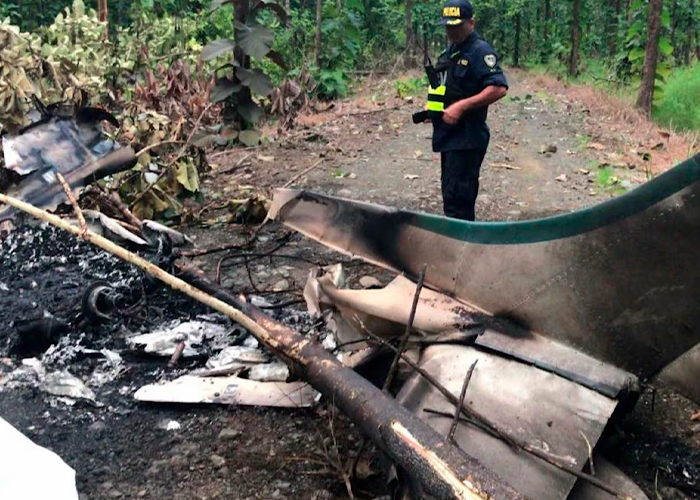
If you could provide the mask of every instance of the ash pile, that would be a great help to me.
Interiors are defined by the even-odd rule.
[[[286,382],[290,375],[286,365],[278,361],[240,326],[180,293],[164,286],[132,266],[66,233],[46,225],[24,225],[0,241],[0,321],[4,326],[0,336],[1,377],[0,391],[25,386],[36,387],[55,400],[70,404],[80,400],[100,405],[102,390],[108,402],[115,389],[122,398],[135,392],[137,399],[172,401],[184,387],[189,388],[188,396],[178,402],[212,402],[279,406],[296,405],[287,398],[275,402],[278,397],[298,392],[298,406],[312,405],[318,395],[305,384],[273,385],[277,389],[259,392],[266,382]],[[235,376],[240,384],[246,384],[247,397],[240,388],[236,395],[228,394],[224,388],[232,383],[230,378],[222,377],[224,390],[207,388],[197,385],[199,377]],[[315,321],[309,313],[279,308],[274,314],[297,327],[314,325]],[[191,375],[163,393],[160,386],[146,387],[139,393],[129,384],[140,379],[143,384],[176,377],[186,373]],[[252,304],[264,307],[272,306],[264,298],[252,296]],[[149,255],[155,261],[161,258],[156,251]],[[125,386],[118,381],[128,374]],[[142,374],[136,380],[132,373]]]

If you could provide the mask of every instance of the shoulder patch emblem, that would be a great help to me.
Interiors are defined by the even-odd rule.
[[[495,55],[493,54],[489,54],[483,57],[486,64],[489,68],[491,68],[495,67],[497,60]]]
[[[464,66],[468,66],[469,64],[469,60],[467,59],[460,59],[458,62],[459,65]]]

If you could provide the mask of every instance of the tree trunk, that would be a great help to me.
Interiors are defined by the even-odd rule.
[[[98,0],[98,17],[99,21],[104,23],[108,23],[108,0]],[[105,41],[108,37],[108,26],[105,26],[103,37]]]
[[[514,42],[513,63],[515,67],[519,67],[520,51],[521,22],[521,15],[519,11],[515,15],[515,38]]]
[[[411,68],[415,66],[415,41],[412,20],[412,16],[413,0],[406,0],[405,9],[405,33],[406,37],[405,58],[405,65],[407,68]]]
[[[285,0],[284,6],[287,13],[289,16],[291,13],[291,0]]]
[[[571,27],[571,43],[572,41],[571,51],[569,59],[569,75],[573,77],[578,76],[579,70],[579,57],[580,35],[580,14],[581,0],[574,0]]]
[[[651,115],[653,100],[653,95],[659,51],[659,40],[661,28],[662,0],[651,0],[649,4],[647,37],[644,62],[642,76],[642,81],[637,100],[636,107],[643,112],[647,117]]]
[[[686,66],[690,65],[690,58],[692,43],[694,32],[693,18],[694,6],[694,0],[689,0],[689,12],[687,20],[687,43],[685,53],[685,64]]]
[[[316,0],[316,26],[315,35],[314,56],[314,60],[317,67],[320,68],[320,60],[322,37],[321,27],[322,21],[322,14],[323,0]]]
[[[614,57],[617,51],[617,46],[619,23],[619,19],[621,11],[621,0],[614,0],[614,14],[612,17],[609,36],[609,55],[611,58]]]
[[[677,14],[678,0],[673,0],[672,8],[671,13],[671,44],[674,49],[674,54],[676,51],[675,49],[676,45],[676,33],[678,21],[677,18]]]
[[[542,63],[547,63],[549,58],[550,51],[549,50],[549,30],[551,14],[551,9],[550,0],[545,0],[544,16],[543,29],[543,45],[541,53],[541,59]]]

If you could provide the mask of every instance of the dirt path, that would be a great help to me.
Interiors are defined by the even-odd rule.
[[[483,220],[509,220],[534,218],[577,209],[599,202],[645,181],[649,170],[659,171],[668,168],[673,162],[685,159],[682,152],[687,139],[680,137],[664,138],[653,125],[641,135],[623,129],[627,126],[634,127],[634,120],[616,116],[615,106],[593,94],[577,99],[580,92],[518,71],[508,73],[511,88],[508,97],[491,107],[488,122],[492,132],[491,144],[481,172],[481,187],[477,205],[477,218]],[[431,125],[412,125],[409,115],[422,105],[418,96],[414,103],[403,105],[400,109],[357,114],[351,103],[325,116],[326,122],[311,128],[316,135],[316,142],[285,142],[267,149],[258,156],[274,155],[273,161],[262,162],[253,154],[247,184],[277,187],[320,158],[325,158],[319,167],[298,181],[295,186],[314,189],[340,196],[417,210],[441,213],[439,155],[432,153],[430,139]],[[237,157],[230,158],[221,162],[227,165]],[[217,178],[217,182],[226,182],[225,178]]]

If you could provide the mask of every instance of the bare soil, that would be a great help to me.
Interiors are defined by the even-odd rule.
[[[0,415],[42,445],[53,449],[76,470],[82,499],[133,498],[164,499],[348,498],[341,471],[354,458],[361,436],[347,420],[326,406],[300,411],[235,407],[138,405],[130,396],[142,384],[188,371],[199,362],[181,363],[175,371],[167,371],[164,360],[125,355],[132,371],[95,392],[104,407],[62,405],[31,388],[0,391]],[[507,99],[491,107],[489,121],[493,137],[482,172],[477,218],[483,220],[525,219],[579,209],[609,198],[686,158],[693,148],[692,138],[667,133],[643,120],[626,105],[586,87],[569,87],[550,79],[509,70],[511,89]],[[246,197],[256,191],[272,196],[272,190],[294,179],[293,186],[404,208],[440,213],[439,159],[430,149],[430,126],[411,124],[410,113],[422,108],[422,95],[412,101],[395,98],[391,82],[371,81],[359,97],[337,103],[329,112],[299,118],[296,129],[277,136],[273,143],[257,149],[235,150],[213,157],[214,170],[203,180],[209,199],[216,203]],[[700,498],[700,424],[689,419],[698,408],[678,394],[663,389],[643,394],[635,409],[610,431],[602,446],[607,457],[638,481],[651,498]],[[343,261],[353,287],[361,276],[371,274],[387,281],[389,275],[361,262],[351,261],[295,234],[286,239],[284,229],[271,225],[262,230],[246,259],[224,251],[192,259],[229,289],[262,295],[277,304],[298,299],[310,267]],[[11,322],[26,318],[32,302],[67,317],[77,307],[78,291],[93,278],[114,279],[112,263],[103,255],[94,258],[102,267],[80,266],[90,251],[81,245],[70,246],[68,237],[51,234],[68,259],[64,266],[71,279],[52,277],[48,260],[44,269],[0,264],[0,278],[20,299],[0,302],[0,349]],[[223,212],[212,209],[202,211],[203,224],[182,228],[204,248],[248,241],[253,229],[214,222]],[[149,297],[150,314],[142,314],[127,327],[146,329],[158,318],[196,315],[202,309],[176,294],[160,290]],[[364,480],[354,484],[354,494],[362,499],[386,495],[370,450],[362,462]],[[123,350],[123,331],[108,328],[90,333],[84,344]],[[281,320],[294,323],[304,304],[273,311]],[[47,244],[30,247],[33,261],[57,255]],[[17,356],[0,362],[0,378],[19,364]],[[94,360],[83,359],[70,366],[80,373],[88,371]],[[182,426],[174,432],[162,428],[172,419]],[[300,173],[318,162],[317,167],[299,178]],[[69,281],[77,282],[74,293],[68,288]],[[116,265],[117,270],[128,275],[129,270]]]

